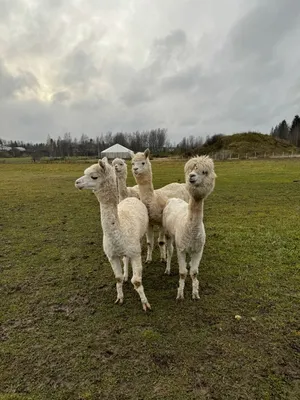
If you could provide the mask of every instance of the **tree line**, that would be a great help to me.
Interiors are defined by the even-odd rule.
[[[284,120],[274,127],[271,130],[270,134],[274,137],[276,137],[287,141],[293,145],[297,147],[300,147],[300,119],[299,115],[296,115],[293,120],[290,126],[289,127],[288,123]]]
[[[37,159],[41,157],[62,158],[75,156],[100,157],[101,152],[111,146],[117,143],[122,145],[136,152],[149,148],[153,155],[166,155],[170,153],[188,156],[198,152],[199,154],[208,147],[213,145],[218,142],[224,135],[220,133],[211,136],[207,135],[205,140],[201,137],[189,136],[183,137],[177,145],[170,143],[167,136],[167,129],[163,128],[151,129],[152,130],[129,132],[131,133],[118,132],[114,134],[110,132],[96,136],[96,138],[89,138],[87,134],[82,134],[80,139],[72,138],[71,133],[67,132],[62,136],[58,136],[56,140],[49,134],[45,143],[26,143],[22,141],[6,141],[0,138],[0,156],[18,156],[23,154],[15,148],[23,146],[26,150],[26,155],[31,155]],[[288,142],[297,147],[300,147],[300,118],[297,114],[290,125],[284,120],[271,129],[270,135]],[[13,148],[9,152],[1,150],[5,146]]]
[[[147,131],[127,133],[119,132],[115,133],[109,132],[100,135],[95,138],[89,138],[87,134],[82,134],[79,140],[72,137],[70,132],[66,132],[63,137],[59,136],[55,139],[48,135],[45,143],[25,143],[22,141],[6,141],[0,138],[0,153],[3,146],[7,146],[12,148],[13,155],[19,155],[20,151],[14,150],[17,147],[24,147],[26,150],[26,154],[30,154],[38,158],[43,157],[60,157],[85,156],[89,157],[91,156],[100,157],[101,152],[111,146],[118,143],[136,152],[141,151],[148,147],[153,154],[163,152],[170,148],[170,143],[167,138],[167,129],[163,128],[158,128]]]

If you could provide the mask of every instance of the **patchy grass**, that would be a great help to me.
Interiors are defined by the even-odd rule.
[[[0,166],[1,192],[1,238],[0,271],[1,275],[0,314],[1,322],[0,341],[0,400],[75,399],[284,399],[295,400],[300,397],[300,385],[299,248],[300,184],[292,181],[300,178],[300,162],[293,160],[216,163],[217,181],[215,191],[205,203],[205,219],[207,242],[200,268],[200,302],[191,301],[191,282],[187,280],[185,301],[175,302],[178,279],[178,270],[175,255],[173,260],[171,277],[164,276],[157,248],[152,263],[144,269],[144,287],[154,312],[143,313],[137,296],[129,282],[125,287],[125,302],[123,306],[113,304],[116,294],[112,270],[103,252],[98,203],[93,193],[75,191],[74,180],[82,174],[87,164],[4,164]],[[173,181],[183,181],[183,161],[158,161],[152,161],[156,188]]]

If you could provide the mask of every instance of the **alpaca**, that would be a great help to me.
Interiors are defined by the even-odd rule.
[[[127,165],[124,159],[116,158],[112,161],[112,165],[115,169],[117,184],[118,189],[119,201],[121,201],[128,197],[134,197],[139,198],[138,186],[136,185],[133,187],[126,187],[127,173]],[[126,283],[128,280],[129,261],[128,257],[123,257],[123,264],[124,272],[123,276]]]
[[[76,180],[75,187],[79,189],[91,189],[95,194],[100,204],[101,223],[103,232],[103,248],[113,270],[116,280],[117,297],[116,302],[122,304],[124,299],[123,290],[123,280],[122,269],[120,259],[124,256],[131,260],[133,275],[131,281],[140,297],[142,304],[144,310],[151,309],[150,305],[146,297],[142,283],[141,239],[147,231],[149,221],[147,209],[143,203],[136,198],[127,198],[119,203],[115,171],[105,157],[85,170],[83,176]]]
[[[118,158],[116,158],[112,161],[112,165],[115,169],[117,179],[117,183],[120,201],[128,197],[135,197],[139,198],[139,194],[138,187],[136,184],[134,187],[127,187],[126,185],[127,173],[127,166],[126,162],[122,159]]]
[[[167,204],[163,212],[163,225],[166,231],[167,245],[167,269],[170,265],[173,251],[173,243],[175,239],[180,277],[177,299],[184,299],[184,292],[185,280],[187,275],[186,256],[188,253],[191,257],[190,266],[190,274],[192,281],[192,299],[199,299],[199,283],[197,278],[198,274],[199,266],[201,260],[206,238],[203,220],[204,199],[207,198],[214,188],[216,175],[214,171],[214,164],[212,159],[207,156],[198,156],[189,160],[184,166],[186,184],[190,195],[190,199],[188,204],[183,200],[175,198],[168,200]]]
[[[148,247],[147,252],[147,258],[146,262],[152,261],[152,256],[154,240],[154,234],[153,229],[154,225],[158,225],[160,228],[158,243],[160,248],[161,260],[165,261],[166,256],[164,228],[162,226],[162,212],[167,202],[168,198],[177,197],[187,201],[189,200],[189,194],[184,184],[172,183],[154,191],[152,179],[152,171],[151,164],[149,159],[150,153],[149,149],[147,149],[143,152],[139,152],[135,154],[132,154],[132,173],[138,185],[141,200],[147,207],[149,215],[149,227],[147,233],[147,243]],[[170,268],[166,267],[165,274],[170,274]]]
[[[128,197],[135,197],[139,198],[138,184],[133,187],[126,187],[127,171],[127,165],[124,160],[119,158],[115,158],[112,162],[112,164],[115,168],[116,175],[117,179],[117,183],[119,195],[119,199],[120,201]],[[188,195],[184,185],[175,184],[171,183],[161,189],[165,189],[166,193],[170,195],[166,197],[172,197],[174,194],[174,189],[175,191],[177,188],[176,195],[181,198],[179,191],[181,189],[183,196]],[[129,262],[128,258],[124,257],[123,261],[124,267],[124,281],[128,281],[128,266]],[[164,232],[160,236],[159,242],[163,243],[164,239]],[[165,255],[160,258],[165,259]]]

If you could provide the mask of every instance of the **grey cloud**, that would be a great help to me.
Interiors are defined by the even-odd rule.
[[[186,45],[187,41],[186,34],[181,30],[175,30],[163,38],[155,39],[150,52],[149,63],[146,67],[137,72],[128,84],[127,88],[124,93],[120,97],[123,102],[129,106],[132,106],[140,103],[149,102],[155,99],[155,97],[158,93],[159,83],[165,73],[168,72],[168,62],[174,58],[179,59],[183,49]],[[168,86],[168,82],[164,83]]]
[[[163,91],[177,91],[193,89],[198,86],[202,77],[202,69],[200,65],[194,65],[196,66],[189,67],[177,73],[167,77],[162,80],[161,87]]]
[[[154,40],[149,56],[150,64],[148,68],[153,74],[160,74],[163,70],[168,68],[168,64],[173,61],[177,61],[181,64],[184,63],[185,52],[187,45],[187,39],[186,34],[183,30],[179,29],[173,31],[166,36],[158,39]]]
[[[293,0],[285,2],[279,0],[271,1],[266,0],[255,7],[235,24],[229,33],[224,46],[215,56],[214,64],[220,66],[211,74],[219,81],[219,88],[210,94],[218,94],[217,111],[217,119],[223,123],[224,128],[231,122],[232,127],[242,127],[239,129],[258,129],[262,130],[266,127],[269,132],[272,120],[281,118],[288,106],[284,101],[284,86],[290,78],[285,65],[288,59],[295,59],[294,50],[287,45],[285,52],[278,52],[280,43],[296,29],[299,20],[300,4]],[[207,116],[203,124],[211,125],[216,118]],[[281,103],[279,114],[273,113],[277,103]]]
[[[181,124],[180,122],[180,126],[185,127],[192,127],[196,125],[199,121],[199,116],[193,116],[186,118],[182,119]]]
[[[231,31],[228,38],[230,50],[233,58],[237,59],[247,59],[253,56],[266,61],[275,56],[274,51],[279,42],[283,40],[284,36],[299,24],[300,4],[299,0],[266,0],[261,2],[242,18],[238,22]]]
[[[71,99],[71,95],[69,91],[64,90],[64,91],[57,92],[52,95],[51,98],[51,99],[53,102],[62,103],[66,102]]]
[[[25,5],[23,1],[21,0],[2,0],[1,3],[0,23],[5,23],[10,22],[12,18],[16,12],[25,11]]]
[[[39,84],[36,78],[31,72],[20,70],[15,74],[11,74],[0,60],[0,96],[2,99],[14,97],[17,93],[26,90],[30,90],[35,91],[39,88]]]
[[[150,102],[154,98],[149,89],[139,86],[137,82],[135,82],[132,87],[125,92],[121,98],[121,99],[128,107],[147,102]]]
[[[77,112],[81,110],[84,111],[96,111],[101,109],[102,113],[104,109],[107,109],[107,106],[112,104],[110,104],[98,95],[93,96],[85,99],[81,99],[76,101],[71,104],[71,109],[75,110]]]
[[[64,67],[65,71],[64,76],[64,84],[70,85],[80,83],[84,83],[95,77],[100,77],[100,71],[95,67],[92,55],[88,53],[81,49],[75,49],[72,53],[68,55],[64,63]]]
[[[55,120],[52,117],[49,112],[49,107],[45,107],[40,101],[23,101],[14,103],[8,102],[9,103],[0,102],[1,128],[1,137],[7,140],[12,139],[39,142],[44,141],[48,132],[52,132],[52,128]],[[57,113],[56,117],[58,120],[59,116]],[[47,132],[44,130],[46,126]]]
[[[161,38],[155,40],[153,48],[155,52],[161,53],[165,54],[165,53],[169,54],[175,49],[183,47],[186,45],[187,40],[185,32],[179,29],[173,31],[165,37]]]
[[[45,140],[47,133],[58,136],[69,130],[74,137],[84,132],[91,136],[103,131],[148,129],[154,126],[168,127],[170,141],[179,140],[189,134],[200,135],[256,129],[268,132],[271,126],[284,118],[293,118],[292,112],[299,113],[300,55],[297,51],[300,34],[300,0],[256,0],[250,3],[245,0],[227,0],[226,6],[215,0],[209,2],[193,0],[185,2],[178,0],[162,2],[157,0],[149,1],[149,9],[142,7],[138,1],[118,0],[89,1],[79,0],[47,0],[40,2],[31,2],[30,12],[26,13],[27,0],[4,0],[0,19],[2,34],[0,48],[6,63],[0,64],[1,88],[0,116],[4,132],[14,138],[37,140]],[[43,100],[29,101],[34,93]],[[17,68],[24,61],[24,72]],[[18,27],[12,36],[12,25]],[[49,103],[49,92],[54,92]]]

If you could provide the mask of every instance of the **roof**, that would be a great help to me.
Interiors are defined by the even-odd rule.
[[[13,147],[2,145],[0,145],[0,152],[1,150],[4,151],[9,151],[14,150],[25,151],[27,150],[23,147]]]
[[[131,151],[131,150],[119,144],[116,144],[102,151],[102,153],[130,153]]]

